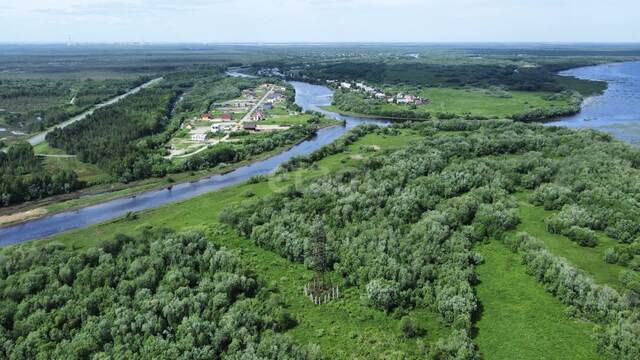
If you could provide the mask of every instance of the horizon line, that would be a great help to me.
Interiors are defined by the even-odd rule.
[[[231,45],[250,45],[254,46],[277,45],[477,45],[582,45],[636,45],[640,46],[640,41],[574,41],[382,41],[378,42],[374,41],[279,41],[264,42],[252,41],[241,42],[235,41],[226,42],[186,41],[182,42],[178,41],[71,41],[4,41],[0,40],[0,45],[80,45]]]

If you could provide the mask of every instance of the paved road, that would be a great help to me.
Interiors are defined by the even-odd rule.
[[[135,88],[123,94],[113,98],[103,103],[96,105],[90,109],[78,115],[73,117],[66,121],[43,132],[36,135],[28,139],[28,142],[33,146],[44,142],[47,134],[57,128],[63,128],[73,123],[81,120],[91,115],[96,110],[113,104],[129,96],[138,92],[143,89],[152,85],[162,80],[162,76],[154,79]]]

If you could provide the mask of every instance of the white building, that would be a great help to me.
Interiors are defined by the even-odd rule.
[[[211,131],[213,132],[224,131],[228,131],[233,129],[236,125],[233,123],[216,123],[211,126]]]
[[[191,140],[193,141],[200,142],[204,142],[206,141],[206,137],[207,135],[203,133],[197,133],[199,134],[194,134],[191,136]]]

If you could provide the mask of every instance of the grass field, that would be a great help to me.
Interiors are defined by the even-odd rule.
[[[110,178],[109,174],[102,170],[96,165],[82,162],[75,158],[46,157],[42,157],[43,166],[48,170],[62,169],[76,172],[80,180],[90,183],[101,183],[108,182]],[[64,151],[60,149],[50,147],[47,141],[34,146],[34,153],[38,154],[53,155],[66,155]]]
[[[423,109],[430,112],[446,112],[458,114],[465,114],[467,113],[478,116],[493,117],[507,117],[520,112],[535,108],[541,108],[566,105],[566,101],[550,101],[543,98],[548,93],[535,92],[509,91],[512,97],[508,98],[502,98],[494,96],[477,89],[430,88],[422,91],[421,94],[431,100],[431,104],[419,109]]]
[[[485,262],[476,269],[481,282],[476,288],[478,297],[482,305],[482,315],[477,324],[478,333],[475,341],[485,359],[498,360],[530,360],[551,359],[558,360],[601,359],[597,352],[595,342],[590,338],[593,325],[568,318],[564,314],[564,305],[547,293],[543,286],[532,277],[527,275],[518,255],[511,252],[501,243],[495,240],[475,248],[485,258]]]
[[[302,264],[293,263],[240,237],[218,222],[218,215],[227,205],[247,199],[248,194],[255,196],[263,196],[275,191],[279,191],[297,181],[301,181],[363,160],[371,154],[371,148],[361,146],[375,144],[379,147],[379,151],[404,146],[419,135],[406,132],[399,136],[368,135],[349,147],[347,151],[321,160],[316,167],[284,175],[270,177],[269,181],[255,184],[243,184],[227,188],[185,201],[138,213],[135,220],[120,219],[59,235],[49,240],[62,242],[77,247],[93,246],[98,241],[118,233],[134,233],[143,223],[158,227],[168,227],[176,230],[198,227],[203,227],[222,236],[216,236],[224,247],[238,251],[244,260],[248,262],[270,289],[282,297],[289,310],[298,320],[300,324],[288,333],[300,343],[318,343],[331,359],[402,359],[407,354],[411,354],[417,349],[418,340],[403,338],[400,329],[400,318],[391,316],[367,306],[361,299],[364,290],[357,288],[343,288],[341,299],[326,306],[316,307],[301,294],[303,285],[312,275]],[[433,341],[448,334],[448,328],[442,326],[429,310],[417,309],[408,314],[420,322],[427,330],[427,335],[422,340],[426,342]]]
[[[533,109],[567,105],[567,101],[559,100],[547,100],[543,97],[551,93],[537,92],[509,91],[510,97],[496,97],[489,91],[481,89],[432,88],[417,91],[403,88],[393,88],[386,92],[391,93],[403,92],[422,96],[430,100],[430,104],[417,106],[415,111],[433,113],[451,113],[459,115],[469,114],[474,116],[493,117],[509,117],[514,114]],[[384,110],[410,109],[409,105],[386,104],[379,107]]]
[[[527,200],[528,193],[525,192],[517,194],[519,209],[519,215],[521,222],[515,231],[524,231],[544,242],[547,249],[556,255],[564,257],[572,264],[592,277],[597,283],[610,286],[615,289],[619,289],[619,273],[626,268],[616,264],[609,264],[604,261],[604,251],[608,248],[612,247],[618,243],[601,232],[597,232],[597,237],[598,245],[592,248],[579,246],[577,243],[564,236],[549,233],[546,229],[544,219],[551,216],[554,212],[545,210],[541,207],[531,205]]]
[[[516,114],[535,109],[567,106],[570,103],[566,100],[549,100],[544,97],[552,93],[539,92],[509,91],[510,97],[499,97],[492,91],[484,89],[430,88],[420,90],[410,87],[385,88],[386,94],[395,94],[400,92],[424,97],[430,100],[429,104],[413,106],[404,104],[382,103],[374,105],[375,113],[392,112],[403,110],[419,113],[429,113],[434,116],[440,113],[454,114],[458,116],[465,116],[493,118],[508,118]],[[336,106],[323,107],[331,111],[335,111],[345,115],[358,116],[365,116],[367,115],[339,110]]]

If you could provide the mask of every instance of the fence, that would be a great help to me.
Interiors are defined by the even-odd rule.
[[[340,295],[339,287],[336,285],[331,285],[327,288],[324,287],[325,284],[318,283],[314,280],[304,285],[304,292],[305,296],[309,297],[312,302],[317,305],[325,304],[330,301],[338,298]]]

